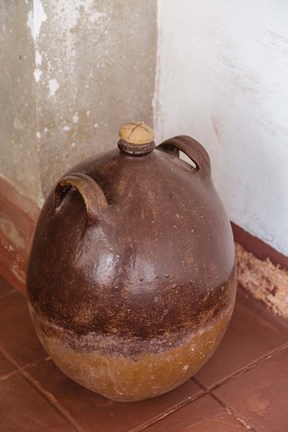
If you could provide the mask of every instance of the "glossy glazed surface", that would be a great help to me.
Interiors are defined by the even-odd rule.
[[[114,337],[129,340],[129,345],[122,344],[123,352],[108,350],[111,359],[120,354],[128,360],[139,355],[139,346],[146,345],[147,355],[157,355],[181,344],[181,334],[187,337],[202,332],[226,313],[226,321],[214,338],[219,343],[231,315],[235,296],[235,259],[233,238],[229,221],[211,181],[209,157],[201,145],[188,137],[176,137],[155,149],[146,147],[140,155],[129,148],[129,154],[122,148],[87,160],[70,171],[51,193],[44,206],[39,219],[33,243],[28,272],[28,291],[33,313],[39,320],[64,331],[66,344],[69,337],[73,340],[80,338],[84,344],[72,347],[78,356],[86,350],[84,340],[91,335],[109,340]],[[196,164],[196,169],[178,158],[175,147],[189,155]],[[203,361],[214,351],[216,343],[209,347]],[[190,376],[202,365],[198,362],[196,367],[189,366]],[[113,391],[104,395],[119,400]],[[149,392],[143,390],[143,398],[149,397]],[[95,355],[99,355],[99,346],[95,345]],[[47,337],[55,337],[42,328]],[[137,393],[137,399],[141,399],[141,388]],[[61,332],[56,332],[61,344]],[[171,382],[178,382],[176,375]],[[156,395],[151,389],[150,397]],[[152,350],[151,340],[155,341]]]

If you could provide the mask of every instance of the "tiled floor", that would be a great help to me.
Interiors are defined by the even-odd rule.
[[[25,299],[11,288],[6,282],[0,279],[0,432],[45,431],[57,432],[76,431],[88,432],[161,431],[174,432],[232,432],[249,430],[260,432],[288,432],[288,331],[270,316],[246,300],[243,294],[239,294],[234,314],[228,330],[219,348],[213,357],[196,376],[174,391],[161,397],[137,403],[115,403],[82,388],[64,376],[47,357],[35,335],[28,314]]]

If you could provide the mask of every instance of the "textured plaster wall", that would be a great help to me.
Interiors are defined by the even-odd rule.
[[[288,44],[288,3],[280,0],[245,0],[234,2],[227,0],[216,1],[208,0],[181,0],[177,2],[170,0],[158,0],[158,61],[157,84],[154,107],[157,136],[159,140],[178,134],[189,134],[201,142],[208,150],[212,160],[212,171],[215,184],[233,221],[288,256]]]
[[[0,166],[0,174],[17,184],[25,194],[35,199],[40,204],[58,177],[69,167],[91,154],[110,149],[117,144],[119,126],[128,121],[141,120],[151,124],[153,118],[152,107],[156,61],[157,28],[156,1],[127,0],[123,1],[107,0],[50,0],[16,1],[10,0],[1,4],[1,17],[7,28],[1,27],[1,38],[7,49],[5,64],[6,76],[0,78],[5,89],[6,101],[0,100],[0,111],[6,110],[9,123],[5,128],[5,139],[1,136],[1,151],[5,154]],[[17,58],[26,55],[25,66]],[[10,79],[11,75],[19,80],[15,88],[14,79]],[[8,22],[10,27],[13,36],[9,35]],[[13,52],[17,43],[17,53]],[[27,99],[29,107],[25,105]]]
[[[21,1],[0,1],[0,65],[1,69],[0,78],[0,175],[6,177],[17,187],[21,187],[22,192],[40,202],[42,195],[39,175],[38,150],[36,140],[36,114],[35,97],[33,88],[34,52],[33,42],[30,36],[30,31],[26,24],[29,11],[32,6],[32,1],[27,2]]]

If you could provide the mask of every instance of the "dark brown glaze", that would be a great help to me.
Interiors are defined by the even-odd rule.
[[[177,341],[177,334],[194,334],[221,317],[222,311],[228,311],[230,317],[235,296],[235,258],[233,238],[229,221],[211,181],[209,156],[201,145],[190,137],[175,137],[154,149],[154,141],[140,145],[120,140],[119,148],[83,162],[72,169],[60,180],[49,196],[42,210],[37,226],[31,253],[27,278],[29,298],[35,315],[43,322],[49,321],[49,326],[44,330],[53,326],[80,338],[88,335],[127,338],[131,341],[128,355],[139,350],[139,341],[159,340],[159,349],[166,337]],[[195,168],[180,159],[174,149],[185,152],[195,164]],[[133,349],[133,339],[138,341]]]

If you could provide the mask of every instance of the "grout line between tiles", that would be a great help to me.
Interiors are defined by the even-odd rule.
[[[163,413],[158,417],[150,420],[138,427],[132,429],[128,432],[138,432],[143,431],[150,426],[162,420],[166,417],[172,414],[180,409],[196,400],[201,398],[208,394],[212,397],[230,414],[240,423],[247,429],[251,430],[253,432],[257,432],[257,430],[251,426],[240,417],[238,416],[236,412],[224,403],[214,392],[215,389],[228,382],[235,377],[245,373],[252,369],[271,357],[288,348],[288,342],[287,342],[271,351],[260,358],[256,361],[241,369],[227,377],[210,388],[206,387],[203,383],[196,378],[192,376],[192,380],[201,388],[203,392],[194,398],[191,398],[191,400],[186,400],[169,410]]]
[[[258,431],[254,428],[237,414],[236,412],[224,403],[224,401],[215,394],[213,392],[209,392],[211,396],[212,397],[231,415],[240,423],[247,429],[248,429],[253,432],[257,432]]]
[[[25,371],[32,367],[36,366],[42,363],[43,362],[50,360],[50,358],[47,354],[47,356],[44,356],[35,361],[36,362],[29,363],[22,367]]]
[[[245,373],[261,364],[266,360],[282,351],[283,351],[288,348],[288,342],[287,342],[282,345],[267,353],[253,362],[239,369],[233,373],[232,373],[221,380],[217,382],[210,387],[208,387],[204,384],[197,378],[193,376],[193,379],[197,385],[203,389],[205,391],[212,391],[229,382],[233,379]]]
[[[42,388],[40,384],[30,376],[28,372],[17,363],[6,351],[3,347],[0,346],[0,351],[2,355],[11,365],[15,367],[15,368],[32,387],[43,397],[47,400],[49,404],[53,406],[66,420],[77,432],[88,432],[83,428],[82,428],[64,408],[60,405],[52,394]]]
[[[179,403],[178,405],[174,406],[170,409],[160,414],[159,416],[152,418],[144,423],[134,428],[129,430],[129,432],[139,432],[143,431],[152,425],[175,413],[177,411],[201,398],[207,394],[207,392],[203,393],[205,392],[199,394],[194,397],[189,397],[184,401]]]
[[[241,369],[227,377],[221,381],[220,381],[210,388],[206,386],[194,376],[192,379],[204,392],[203,395],[208,394],[212,397],[230,414],[247,429],[251,430],[253,432],[257,432],[257,430],[249,424],[242,418],[237,414],[237,412],[224,402],[219,396],[214,393],[214,390],[227,383],[234,379],[234,378],[243,374],[263,363],[266,360],[276,355],[280,352],[288,348],[288,342],[287,342],[271,351],[260,358],[256,361]]]
[[[199,379],[193,376],[191,379],[205,392],[207,392],[205,393],[209,392],[209,388],[205,386],[202,382],[198,380]]]

